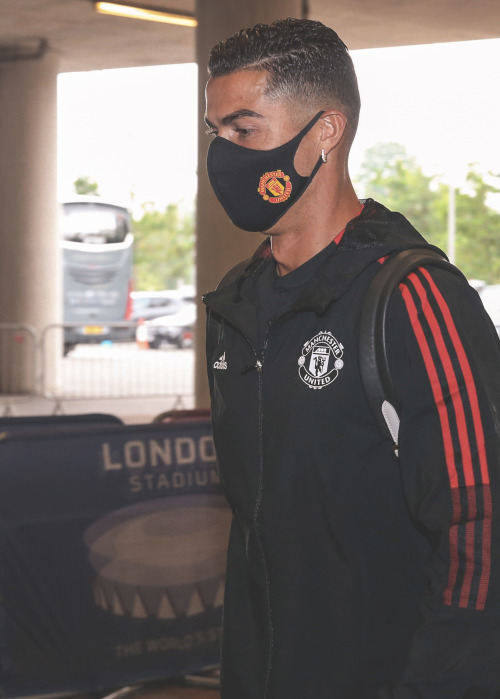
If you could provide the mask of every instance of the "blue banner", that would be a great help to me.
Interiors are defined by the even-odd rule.
[[[0,689],[4,697],[66,691],[90,691],[193,672],[218,663],[226,548],[231,516],[218,484],[214,449],[208,420],[134,426],[105,424],[69,429],[18,430],[0,441],[0,590],[1,594],[0,663]]]

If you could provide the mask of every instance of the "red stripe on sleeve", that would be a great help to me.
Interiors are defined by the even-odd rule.
[[[484,503],[483,526],[482,557],[482,568],[478,591],[476,608],[480,610],[484,609],[489,587],[491,567],[491,546],[492,510],[491,489],[489,484],[483,487],[483,499]]]
[[[452,439],[448,416],[442,391],[441,385],[426,337],[418,316],[418,312],[409,290],[403,283],[400,288],[408,311],[412,326],[416,336],[427,371],[430,381],[440,421],[444,444],[446,462],[450,483],[452,490],[459,488],[457,471],[455,460],[455,452]]]
[[[445,374],[455,414],[462,462],[466,487],[475,486],[475,478],[472,463],[472,456],[467,427],[467,423],[461,394],[454,368],[437,319],[429,303],[426,291],[415,273],[408,277],[412,282],[422,303],[422,309],[430,327]],[[451,323],[456,335],[456,330],[450,316]],[[447,323],[447,329],[451,336],[450,328]]]
[[[466,383],[468,395],[472,411],[474,425],[480,465],[482,481],[485,484],[489,484],[490,480],[489,476],[486,453],[484,435],[476,388],[469,362],[452,318],[449,308],[432,278],[427,270],[421,269],[422,272],[428,281],[445,319]]]
[[[444,602],[451,605],[453,590],[456,584],[459,567],[458,535],[460,526],[464,527],[465,539],[465,570],[460,592],[459,607],[468,607],[474,578],[479,578],[475,608],[479,610],[484,608],[488,589],[491,565],[491,492],[489,486],[489,476],[483,428],[476,387],[468,359],[448,306],[427,270],[422,268],[418,271],[425,277],[441,312],[444,324],[453,344],[463,378],[472,415],[473,433],[480,467],[481,483],[477,482],[474,474],[471,448],[464,407],[453,365],[438,321],[430,305],[426,292],[415,272],[408,277],[419,297],[424,315],[431,331],[446,378],[457,424],[460,453],[468,500],[467,522],[461,522],[462,512],[458,487],[459,483],[456,456],[442,388],[433,358],[410,291],[403,283],[400,287],[429,377],[441,425],[447,467],[452,493],[452,522],[449,535],[450,565],[448,584],[444,594]],[[476,525],[479,516],[482,523],[481,551],[476,549]],[[482,492],[483,504],[482,511],[478,513],[477,503],[478,487]]]
[[[447,585],[443,594],[443,603],[452,606],[453,591],[456,584],[459,568],[458,525],[460,520],[461,512],[460,493],[458,489],[451,490],[452,506],[452,523],[449,530],[450,568],[449,568]]]
[[[484,609],[488,590],[491,567],[491,543],[492,509],[490,481],[486,452],[484,433],[475,383],[468,359],[452,318],[451,313],[447,304],[428,271],[423,268],[421,270],[428,282],[445,320],[465,379],[472,412],[481,473],[483,500],[483,509],[482,518],[483,527],[481,565],[481,572],[476,605],[476,609],[480,610]],[[469,552],[469,536],[467,536],[467,552]]]
[[[405,285],[401,283],[400,287],[417,341],[426,367],[439,417],[444,446],[446,464],[451,488],[452,508],[452,522],[449,531],[450,566],[448,576],[448,582],[444,594],[444,603],[451,606],[453,590],[456,584],[459,567],[458,534],[458,523],[461,519],[461,506],[458,485],[458,477],[455,460],[455,455],[448,416],[440,383],[425,334],[418,317],[418,312],[410,292]]]

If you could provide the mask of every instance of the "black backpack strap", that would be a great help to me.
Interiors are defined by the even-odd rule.
[[[394,449],[397,456],[399,421],[393,385],[389,368],[386,341],[387,332],[386,323],[389,303],[392,293],[402,280],[418,267],[429,265],[446,269],[463,278],[463,274],[440,253],[431,249],[423,248],[415,248],[391,253],[386,259],[372,281],[366,294],[360,318],[359,359],[364,390],[376,421],[383,433],[390,436],[394,444]]]

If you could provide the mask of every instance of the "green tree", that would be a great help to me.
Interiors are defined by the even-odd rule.
[[[356,182],[368,197],[372,197],[391,209],[403,213],[428,241],[446,251],[448,235],[449,188],[435,176],[425,175],[416,160],[408,155],[403,146],[394,143],[377,145],[367,151]],[[480,278],[491,284],[500,281],[500,213],[489,206],[488,201],[491,194],[498,194],[500,190],[493,184],[488,184],[483,177],[473,166],[469,166],[466,190],[456,192],[456,263],[469,278]]]
[[[405,163],[410,167],[414,167],[416,163],[415,159],[409,156],[404,146],[398,143],[392,142],[387,143],[380,143],[366,150],[357,180],[365,185],[369,183],[376,188],[384,179],[394,174],[397,163],[401,162]]]
[[[142,217],[133,220],[135,243],[134,259],[135,277],[135,285],[138,290],[157,290],[175,288],[182,283],[189,284],[194,282],[194,263],[195,253],[194,214],[180,215],[177,205],[168,205],[164,211],[156,211],[150,203],[142,206]]]
[[[470,166],[467,178],[467,186],[465,190],[456,193],[456,235],[457,263],[468,277],[482,279],[490,283],[500,283],[500,213],[489,206],[488,201],[491,194],[500,194],[500,176],[489,174],[495,184],[486,182],[484,178],[474,167]]]
[[[88,176],[81,176],[75,180],[73,184],[76,193],[80,195],[90,195],[99,196],[98,188],[98,184]]]
[[[392,210],[402,212],[424,237],[430,242],[441,247],[446,246],[447,226],[447,204],[443,205],[443,193],[433,177],[425,175],[415,159],[407,154],[404,146],[394,143],[376,145],[367,151],[357,181],[363,187],[366,197],[372,197]]]

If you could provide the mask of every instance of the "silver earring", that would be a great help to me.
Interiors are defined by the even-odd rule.
[[[324,164],[325,163],[327,162],[327,154],[325,153],[325,149],[322,149],[321,153],[321,157]]]

